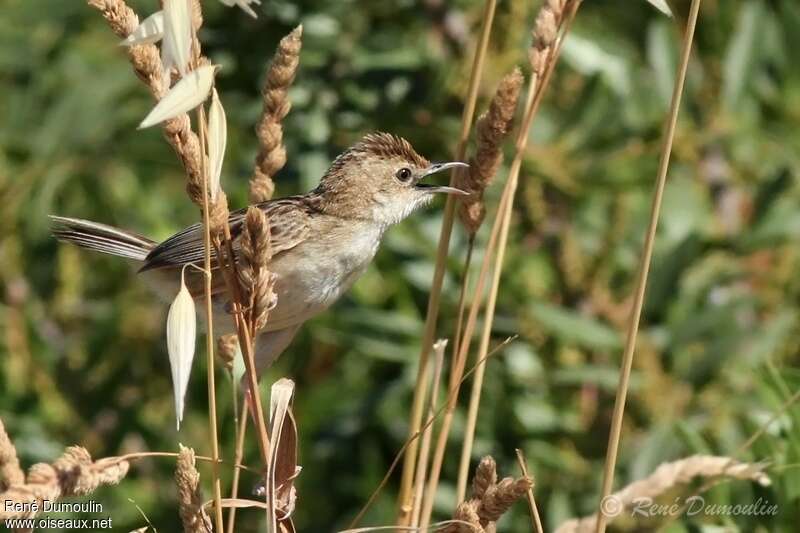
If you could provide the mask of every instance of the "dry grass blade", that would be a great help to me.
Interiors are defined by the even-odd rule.
[[[214,342],[212,290],[211,235],[214,227],[223,224],[227,228],[227,201],[224,193],[220,190],[213,208],[210,202],[209,189],[210,181],[209,168],[206,156],[203,152],[201,156],[200,173],[200,185],[203,228],[204,274],[204,303],[206,319],[206,334],[208,410],[209,433],[210,433],[213,462],[212,467],[212,482],[214,499],[216,503],[214,516],[217,530],[221,531],[223,527],[222,509],[220,504],[221,496],[221,486],[219,468],[219,460],[220,456],[217,421]],[[206,128],[207,124],[203,105],[197,107],[197,117],[200,146],[207,146]],[[199,55],[199,42],[195,39],[198,57]],[[187,172],[188,180],[191,184],[191,175]],[[220,223],[220,218],[225,221]],[[214,233],[219,234],[219,229]]]
[[[725,479],[750,480],[765,486],[770,484],[769,478],[763,471],[765,465],[739,462],[726,456],[695,455],[672,462],[661,464],[649,477],[634,482],[609,497],[614,503],[614,509],[621,511],[640,500],[654,499],[674,488],[686,485],[696,478],[700,478],[716,482]],[[582,518],[569,520],[558,527],[555,533],[587,533],[596,529],[598,521],[598,514]]]
[[[254,173],[250,181],[250,199],[253,204],[270,200],[274,191],[273,177],[286,164],[286,151],[283,142],[283,134],[282,121],[292,108],[288,96],[288,91],[294,80],[299,63],[299,54],[301,49],[302,26],[299,26],[281,40],[268,70],[263,91],[263,111],[256,131],[260,146],[256,159]]]
[[[101,485],[111,485],[119,483],[127,474],[129,467],[128,461],[116,457],[106,458],[94,462],[86,449],[78,446],[71,446],[66,449],[62,456],[51,464],[39,463],[31,466],[26,479],[9,486],[6,490],[0,493],[0,501],[6,502],[0,509],[0,519],[32,517],[42,508],[42,501],[47,500],[52,502],[64,497],[89,495]],[[37,511],[31,511],[33,503],[37,503]]]
[[[202,494],[200,488],[200,476],[195,466],[195,455],[192,449],[181,445],[176,466],[175,477],[178,493],[179,512],[185,533],[205,533],[212,530],[210,519],[204,509]]]
[[[368,500],[350,523],[349,529],[355,528],[375,501],[382,490],[386,485],[400,460],[409,448],[412,442],[419,438],[423,431],[433,423],[444,412],[451,400],[451,396],[449,394],[444,405],[437,410],[432,418],[421,427],[419,431],[409,437],[397,453],[378,486],[370,496]],[[514,340],[517,336],[513,336],[506,339],[485,356],[487,359],[497,353],[508,344]],[[474,367],[466,372],[462,378],[462,382],[465,380],[475,371]],[[425,530],[429,527],[424,525],[417,528],[410,528]],[[408,526],[390,526],[400,529]]]
[[[533,478],[529,474],[525,458],[521,449],[517,449],[515,450],[522,475],[527,478],[531,478],[531,485],[527,492],[528,501],[532,519],[534,524],[536,533],[543,533],[544,530],[534,496],[533,489],[535,485]]]
[[[605,517],[602,512],[602,503],[611,493],[627,395],[638,330],[645,294],[662,200],[681,100],[699,11],[700,0],[692,0],[680,61],[674,87],[668,119],[665,126],[656,185],[653,198],[649,223],[645,238],[639,272],[637,278],[634,301],[626,334],[626,338],[608,443],[604,474],[599,506],[600,514],[595,531],[601,533],[605,530]]]
[[[445,339],[441,339],[433,345],[435,356],[434,372],[431,387],[431,392],[426,423],[423,433],[414,485],[414,496],[412,512],[411,526],[418,526],[419,523],[428,464],[433,430],[433,420],[437,407],[442,374],[444,355],[448,341]]]
[[[265,494],[267,498],[268,513],[271,526],[269,531],[277,532],[286,529],[294,531],[291,518],[295,506],[296,494],[293,482],[300,470],[296,463],[298,443],[297,430],[291,411],[291,405],[294,392],[294,382],[285,377],[275,382],[271,388],[270,411],[270,461],[267,467]]]
[[[408,434],[411,448],[405,458],[399,494],[399,508],[398,525],[407,524],[410,516],[401,509],[409,508],[408,503],[412,495],[412,487],[415,474],[417,454],[417,442],[411,437],[418,434],[424,412],[424,385],[428,380],[430,351],[434,341],[439,309],[439,305],[455,212],[455,200],[449,194],[445,206],[434,272],[427,309],[419,359],[419,366],[410,417]],[[462,116],[461,130],[455,157],[457,161],[463,160],[475,110],[480,82],[497,4],[496,0],[486,0],[482,17],[483,23],[471,69],[467,98]],[[455,169],[451,175],[450,184],[454,185],[459,169]]]

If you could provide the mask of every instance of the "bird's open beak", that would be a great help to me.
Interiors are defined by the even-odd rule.
[[[449,162],[445,163],[437,163],[433,164],[424,171],[418,180],[421,180],[430,175],[438,173],[451,168],[467,168],[470,166],[465,163],[461,162]],[[414,187],[428,193],[444,193],[451,194],[468,195],[469,193],[453,187],[445,186],[437,186],[418,182]]]

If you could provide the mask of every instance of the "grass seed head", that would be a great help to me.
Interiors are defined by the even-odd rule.
[[[478,120],[476,126],[476,152],[470,161],[470,168],[466,171],[458,173],[459,180],[455,186],[471,194],[462,200],[459,210],[460,219],[472,236],[476,233],[485,216],[485,207],[483,201],[484,190],[492,181],[502,161],[502,145],[512,128],[513,120],[523,80],[522,72],[516,67],[512,72],[506,75],[501,81],[487,111]]]
[[[282,122],[292,106],[288,98],[288,91],[294,80],[299,63],[299,55],[302,43],[302,26],[299,26],[281,40],[268,70],[263,90],[263,110],[256,132],[260,146],[256,159],[254,173],[250,183],[250,198],[253,203],[263,202],[271,198],[274,191],[273,177],[286,164],[286,151],[283,142],[283,133]]]
[[[178,491],[178,504],[184,532],[189,533],[205,533],[212,530],[210,519],[203,507],[203,499],[200,487],[200,476],[195,466],[195,454],[193,449],[181,445],[175,472],[175,480]]]

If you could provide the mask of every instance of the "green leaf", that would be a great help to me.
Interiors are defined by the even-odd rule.
[[[728,109],[734,109],[744,90],[753,75],[760,45],[760,36],[764,10],[763,3],[759,1],[746,2],[741,9],[737,26],[725,56],[723,68],[723,102]]]
[[[569,344],[576,344],[587,348],[601,350],[615,350],[621,348],[622,344],[619,333],[607,325],[594,318],[580,314],[565,308],[542,302],[535,302],[529,308],[532,317],[547,331],[561,340]]]

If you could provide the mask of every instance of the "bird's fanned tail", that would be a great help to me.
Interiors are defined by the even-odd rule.
[[[141,261],[145,260],[150,252],[158,243],[135,233],[87,220],[56,216],[49,216],[54,225],[53,234],[59,240],[72,243],[80,247],[112,255]]]

